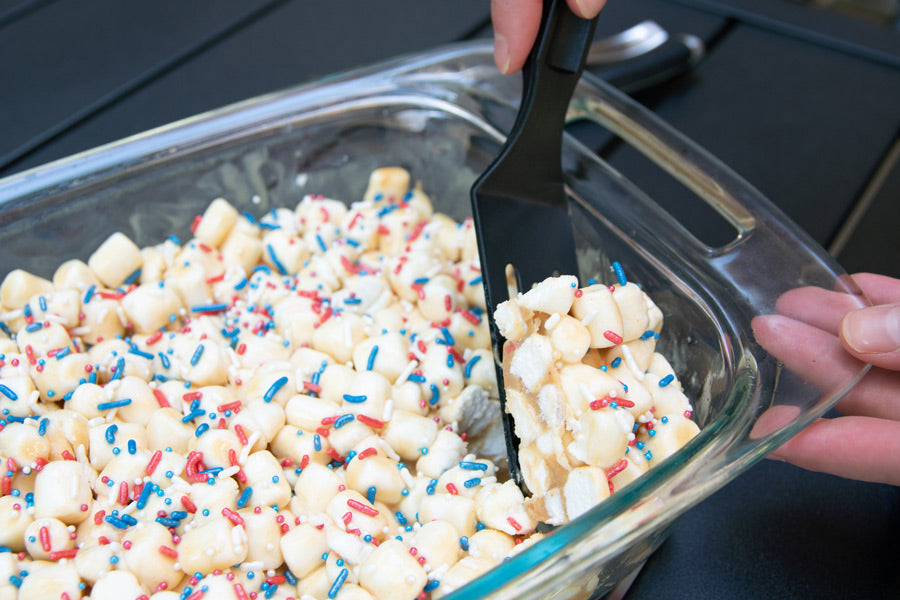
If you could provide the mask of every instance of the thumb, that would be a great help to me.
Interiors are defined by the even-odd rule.
[[[840,334],[845,349],[859,359],[879,367],[894,370],[900,370],[900,304],[890,304],[859,309],[849,312],[842,320]]]

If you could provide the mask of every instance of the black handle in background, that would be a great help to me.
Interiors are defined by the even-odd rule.
[[[684,34],[671,37],[657,48],[636,57],[597,67],[587,66],[589,71],[624,92],[633,95],[667,82],[692,70],[705,54],[703,41],[692,35]]]

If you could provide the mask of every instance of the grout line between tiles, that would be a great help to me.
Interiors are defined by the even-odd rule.
[[[826,250],[835,258],[839,258],[861,221],[883,187],[886,180],[893,170],[900,162],[900,134],[898,134],[884,158],[879,164],[859,198],[855,203],[833,239]]]

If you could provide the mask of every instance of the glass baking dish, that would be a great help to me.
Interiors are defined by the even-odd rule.
[[[455,593],[454,598],[575,598],[600,596],[640,565],[661,543],[676,518],[831,408],[866,372],[862,363],[826,386],[790,371],[753,340],[751,318],[775,312],[779,294],[804,284],[853,294],[861,307],[866,301],[820,248],[748,184],[640,106],[599,81],[585,75],[571,104],[571,118],[598,122],[672,174],[723,216],[736,232],[732,241],[716,248],[701,243],[637,187],[571,137],[564,141],[563,160],[578,250],[581,279],[607,279],[612,260],[624,264],[630,279],[639,282],[665,313],[659,349],[673,363],[703,431],[675,455],[614,496]],[[404,165],[442,211],[459,220],[470,215],[469,186],[498,150],[515,116],[520,80],[497,74],[487,42],[473,42],[402,58],[222,108],[0,180],[0,276],[17,267],[48,277],[65,258],[87,258],[109,234],[121,230],[141,246],[158,243],[171,233],[189,239],[191,221],[213,199],[222,195],[238,208],[257,215],[279,206],[293,207],[308,192],[349,200],[361,198],[370,172],[380,166]]]

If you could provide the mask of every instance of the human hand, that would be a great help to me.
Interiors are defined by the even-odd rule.
[[[818,288],[799,288],[785,293],[777,302],[775,314],[755,318],[752,327],[758,342],[792,371],[810,381],[819,381],[823,388],[849,379],[860,366],[853,358],[874,365],[868,374],[836,407],[843,416],[831,419],[820,419],[772,453],[772,457],[808,469],[860,480],[900,485],[900,280],[880,275],[863,273],[854,275],[853,279],[874,305],[860,310],[850,295]]]
[[[537,37],[542,13],[542,0],[491,0],[491,15],[495,33],[494,40],[494,56],[497,66],[502,73],[507,74],[515,73],[521,69]],[[570,9],[580,17],[589,19],[595,17],[603,7],[607,0],[567,0]]]

